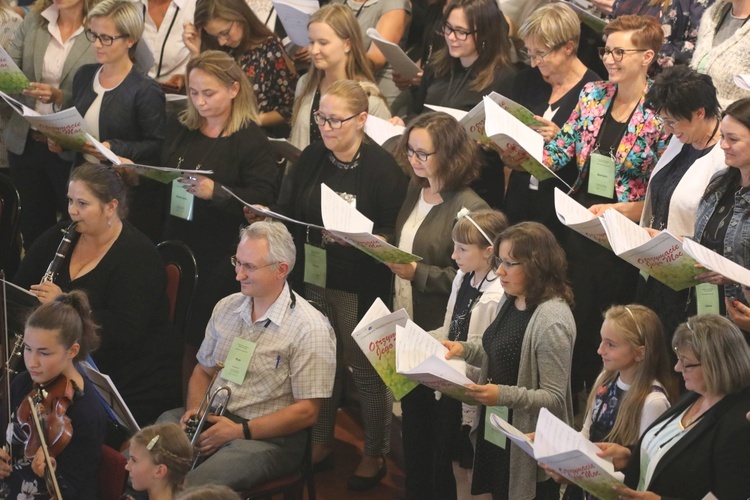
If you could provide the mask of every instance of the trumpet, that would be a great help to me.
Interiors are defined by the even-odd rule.
[[[195,414],[190,417],[186,423],[186,432],[192,446],[196,445],[203,430],[206,424],[206,420],[209,415],[219,416],[223,416],[231,396],[231,388],[227,386],[221,386],[212,391],[214,385],[219,373],[224,367],[224,363],[217,363],[216,368],[207,389]],[[191,468],[196,466],[201,455],[197,453]]]

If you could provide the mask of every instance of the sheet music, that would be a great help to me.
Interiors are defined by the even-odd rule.
[[[365,134],[374,140],[378,144],[381,146],[391,138],[401,136],[405,130],[405,127],[393,124],[381,118],[368,114],[364,129]]]
[[[466,370],[466,364],[464,360],[455,357],[449,360],[445,360],[445,354],[449,351],[441,343],[409,319],[404,327],[397,327],[396,340],[396,349],[397,371],[409,371],[426,362],[430,356],[434,356],[438,364],[431,362],[426,365],[444,374],[444,366],[450,366],[459,375],[464,374],[462,378],[452,381],[461,385],[474,383],[465,376]],[[432,370],[429,372],[439,374]]]
[[[651,236],[644,228],[632,221],[616,210],[610,208],[603,213],[604,225],[611,247],[617,255],[650,242]]]
[[[447,114],[453,117],[459,122],[469,113],[464,111],[452,108],[434,105],[425,104],[425,107],[437,112],[442,112]]]
[[[410,79],[416,78],[421,70],[405,53],[400,46],[383,38],[375,28],[367,28],[366,33],[385,57],[395,72],[399,73],[402,77]]]
[[[327,229],[352,233],[372,233],[374,224],[354,207],[326,185],[321,182],[321,213],[324,226]]]
[[[275,212],[269,209],[262,209],[243,200],[229,189],[225,186],[221,186],[224,190],[241,203],[255,213],[263,217],[269,217],[274,219],[292,223],[315,228],[320,229],[326,229],[320,226],[299,221]]]
[[[100,372],[84,361],[79,364],[94,385],[97,391],[106,404],[112,409],[120,424],[135,432],[139,431],[140,427],[134,418],[127,405],[109,376]]]
[[[494,413],[490,415],[490,421],[492,425],[505,435],[531,457],[535,459],[535,454],[534,443],[522,432],[506,421],[500,418]]]
[[[302,47],[309,45],[309,38],[307,28],[311,15],[320,8],[318,0],[273,0],[272,3],[283,26],[288,36],[294,44]]]
[[[707,269],[718,273],[736,282],[746,286],[750,286],[750,270],[736,263],[688,238],[684,238],[683,243],[683,250]]]

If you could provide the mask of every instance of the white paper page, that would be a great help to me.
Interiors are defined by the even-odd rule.
[[[175,102],[186,101],[188,97],[186,96],[188,95],[178,94],[168,93],[164,95],[167,102]]]
[[[317,0],[271,0],[288,36],[294,44],[303,47],[309,45],[309,38],[307,28],[311,15],[320,8]]]
[[[531,156],[540,163],[543,163],[543,159],[544,139],[540,134],[531,129],[516,118],[486,95],[483,99],[486,117],[485,128],[486,133],[490,137],[497,135],[506,135],[513,139]]]
[[[22,116],[41,116],[38,112],[24,105],[24,104],[5,93],[0,90],[0,97],[4,100],[17,112]]]
[[[750,74],[738,74],[734,76],[734,82],[736,86],[746,91],[750,91]]]
[[[364,129],[366,135],[370,137],[378,144],[382,146],[385,142],[394,137],[401,136],[405,130],[405,127],[393,124],[381,118],[368,114]]]
[[[100,372],[94,368],[85,361],[80,364],[87,376],[91,381],[102,398],[110,407],[116,415],[119,422],[124,426],[135,432],[140,430],[139,426],[121,395],[109,376]]]
[[[445,354],[449,351],[441,343],[413,322],[409,320],[403,328],[397,328],[396,347],[397,371],[410,371],[417,367],[429,357],[434,356],[444,364],[450,366],[460,374],[466,374],[466,362],[459,358],[454,358],[450,360],[445,360]],[[466,378],[465,384],[472,384],[472,381]]]
[[[745,286],[750,286],[750,270],[734,262],[688,238],[684,238],[683,243],[683,250],[706,268]]]
[[[243,200],[229,189],[225,186],[221,186],[224,190],[251,210],[257,214],[262,216],[306,226],[321,229],[326,229],[320,226],[299,221],[267,209],[261,209]]]
[[[119,165],[122,163],[117,155],[116,155],[90,134],[88,132],[84,134],[87,138],[102,155],[108,160],[115,165]]]
[[[505,435],[525,452],[533,458],[535,457],[534,443],[522,432],[509,423],[499,417],[494,413],[490,415],[490,421],[493,426]]]
[[[614,467],[612,463],[598,456],[599,448],[581,434],[569,426],[545,408],[542,408],[539,414],[534,443],[534,447],[538,461],[544,462],[544,457],[551,456],[574,450],[580,451],[610,474],[615,475]]]
[[[374,223],[358,211],[334,191],[321,182],[321,213],[325,228],[344,232],[357,233],[363,232],[368,233],[372,233]]]
[[[603,215],[604,227],[613,251],[618,255],[645,244],[651,240],[651,237],[647,231],[632,221],[616,210],[612,209],[607,209]]]
[[[374,321],[389,314],[391,312],[379,297],[375,299],[375,300],[358,324],[354,328],[354,332],[361,330]]]
[[[453,117],[460,122],[468,113],[464,111],[451,108],[434,105],[425,104],[425,107],[429,108],[434,111],[441,112],[445,113]]]
[[[426,373],[431,374],[457,385],[464,386],[475,383],[465,375],[466,369],[466,362],[458,358],[453,358],[449,360],[444,359],[446,354],[442,353],[438,355],[433,354],[425,359],[410,371],[414,373]]]
[[[405,53],[398,45],[383,38],[375,28],[368,28],[366,33],[375,44],[385,57],[395,72],[399,73],[402,77],[411,79],[417,77],[421,70]]]
[[[591,221],[597,218],[594,214],[559,189],[555,187],[554,195],[555,207],[558,218],[565,225],[577,224]]]

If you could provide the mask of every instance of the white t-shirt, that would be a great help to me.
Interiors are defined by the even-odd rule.
[[[100,67],[97,71],[94,77],[92,86],[95,93],[96,93],[96,97],[88,109],[84,117],[84,122],[87,128],[94,137],[100,138],[99,121],[102,103],[105,92],[110,91],[118,87],[122,82],[122,81],[112,88],[104,88],[100,83],[99,78],[102,68]],[[101,161],[92,155],[84,154],[84,158],[88,161],[94,163],[98,163]]]

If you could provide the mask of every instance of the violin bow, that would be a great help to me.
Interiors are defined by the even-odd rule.
[[[9,434],[5,431],[12,423],[11,417],[12,413],[12,407],[10,399],[10,380],[11,376],[10,369],[10,357],[8,333],[7,299],[5,277],[4,271],[0,270],[0,280],[2,280],[2,285],[0,288],[1,301],[0,308],[0,360],[3,364],[2,368],[3,386],[4,397],[2,418],[0,418],[0,425],[5,424],[2,428],[4,437]],[[4,447],[11,458],[12,456],[12,439],[7,439]]]
[[[55,491],[48,491],[52,497],[52,500],[62,500],[62,497],[59,486],[49,453],[44,432],[39,416],[36,404],[31,396],[27,397],[32,417],[39,437],[40,447],[42,449],[45,460],[46,468],[45,473],[48,490],[50,489],[50,483],[52,483],[52,487]]]

